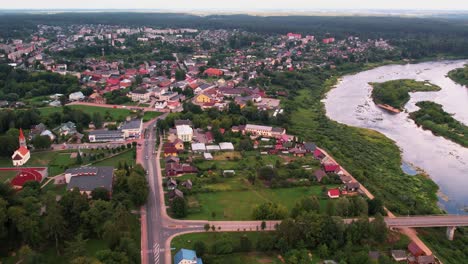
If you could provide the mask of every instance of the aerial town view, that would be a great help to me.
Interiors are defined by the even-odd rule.
[[[203,264],[305,264],[314,263],[337,264],[407,263],[414,264],[468,264],[468,2],[453,0],[404,1],[364,0],[217,1],[207,0],[62,1],[44,0],[1,3],[0,8],[0,264]]]

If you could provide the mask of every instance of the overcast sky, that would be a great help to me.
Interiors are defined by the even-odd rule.
[[[223,10],[248,10],[271,9],[287,9],[306,10],[329,9],[390,9],[445,10],[468,10],[468,0],[31,0],[11,1],[3,0],[0,9],[157,9],[204,10],[208,9]]]

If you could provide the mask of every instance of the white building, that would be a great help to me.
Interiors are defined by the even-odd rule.
[[[143,125],[142,119],[134,119],[123,123],[120,128],[120,129],[123,133],[125,139],[134,138],[139,138],[142,132],[142,123]]]
[[[163,100],[159,100],[155,102],[155,109],[161,110],[162,109],[166,108],[167,106],[167,101]]]
[[[144,90],[135,90],[131,92],[130,91],[130,96],[132,100],[132,101],[137,102],[147,102],[150,100],[151,92]]]
[[[82,100],[86,97],[84,95],[80,90],[79,92],[71,93],[69,96],[69,100],[72,101],[77,101]]]
[[[30,152],[27,147],[26,144],[26,140],[23,133],[22,129],[20,129],[19,140],[19,148],[13,153],[12,157],[12,161],[14,166],[21,166],[25,164],[30,158]]]
[[[192,140],[193,134],[193,130],[190,126],[186,125],[178,125],[180,126],[176,126],[177,133],[177,137],[183,141],[186,142],[191,142]]]

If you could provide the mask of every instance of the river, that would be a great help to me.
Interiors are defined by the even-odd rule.
[[[456,214],[468,214],[464,209],[468,208],[468,148],[465,148],[442,137],[434,136],[430,131],[426,131],[420,128],[408,117],[408,113],[391,114],[377,107],[371,98],[372,87],[367,83],[372,82],[382,82],[398,79],[414,79],[418,81],[426,80],[441,87],[441,91],[411,93],[411,98],[405,107],[410,113],[419,109],[414,103],[425,100],[431,101],[441,104],[446,112],[454,114],[454,118],[468,125],[468,88],[457,84],[445,75],[451,70],[462,67],[467,61],[438,61],[415,64],[382,66],[374,69],[343,77],[329,93],[324,101],[327,115],[331,119],[348,125],[372,129],[380,132],[395,141],[401,150],[405,169],[408,169],[408,164],[412,164],[424,170],[439,186],[442,193],[439,197],[439,205],[449,213]]]

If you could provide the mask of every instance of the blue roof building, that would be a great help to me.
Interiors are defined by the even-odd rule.
[[[197,257],[196,252],[193,250],[184,249],[180,249],[176,254],[174,257],[174,264],[203,264],[202,259]]]

